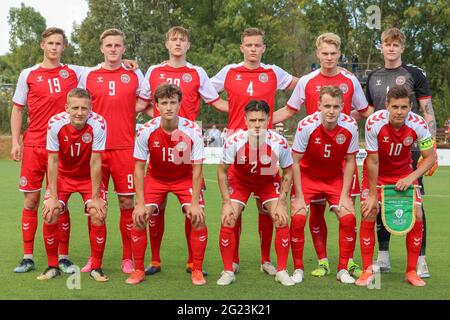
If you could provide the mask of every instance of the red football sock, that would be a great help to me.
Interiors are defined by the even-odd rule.
[[[68,210],[68,208],[66,211],[59,216],[57,224],[58,224],[59,239],[59,243],[58,250],[59,255],[64,255],[68,256],[69,254],[70,227],[71,226],[70,221],[70,214]]]
[[[325,212],[326,206],[321,204],[316,204],[312,203],[310,206],[310,214],[309,225],[313,243],[318,259],[322,259],[327,258],[327,227],[325,217]]]
[[[356,240],[356,231],[355,233],[356,219],[353,214],[346,214],[339,219],[339,258],[338,271],[343,269],[347,269],[348,261],[350,257],[351,257],[353,253],[354,243]]]
[[[145,253],[147,246],[147,239],[146,228],[139,230],[135,228],[131,228],[132,248],[132,254],[134,261],[134,269],[143,271],[145,270],[144,261],[145,257]]]
[[[54,267],[58,268],[58,242],[59,244],[58,237],[59,237],[58,232],[58,223],[52,224],[48,224],[44,222],[43,229],[43,234],[45,247],[47,255],[48,262],[48,266]]]
[[[161,261],[160,254],[160,250],[163,236],[164,232],[164,228],[165,208],[163,209],[159,209],[159,211],[156,215],[155,212],[150,216],[149,223],[149,230],[151,250],[151,261],[159,264]]]
[[[304,235],[304,229],[306,222],[307,216],[300,214],[295,215],[291,216],[291,220],[290,233],[291,239],[292,255],[294,263],[294,269],[300,269],[304,270],[303,259],[303,253],[305,240]]]
[[[375,243],[375,230],[374,232],[375,221],[366,221],[362,220],[360,226],[360,240],[361,254],[363,266],[364,271],[367,271],[370,266],[371,268],[373,256]]]
[[[188,252],[188,256],[187,263],[192,263],[193,261],[193,257],[191,241],[191,235],[192,229],[191,220],[186,217],[185,218],[185,235],[187,243]]]
[[[38,221],[37,215],[38,211],[36,210],[29,210],[24,208],[22,212],[22,232],[23,240],[24,254],[33,254],[35,234],[37,229]]]
[[[206,225],[203,229],[196,230],[192,228],[192,232],[190,236],[190,243],[192,250],[193,262],[193,266],[192,270],[202,270],[202,267],[207,243],[208,233]]]
[[[290,243],[290,235],[289,226],[284,227],[276,228],[275,241],[275,248],[277,256],[277,264],[278,268],[277,271],[281,271],[286,270],[288,255],[289,257]]]
[[[90,239],[91,249],[92,265],[92,269],[97,269],[102,267],[102,260],[105,247],[106,239],[106,225],[97,226],[92,224],[91,228]]]
[[[236,250],[236,246],[235,227],[227,227],[222,225],[220,230],[219,241],[220,250],[225,271],[233,271],[233,257]]]
[[[133,227],[132,213],[134,209],[135,208],[130,208],[132,209],[120,209],[120,228],[122,239],[122,260],[127,259],[131,259],[132,257],[131,238],[131,230]]]
[[[91,221],[91,217],[89,215],[88,218],[88,235],[90,235],[91,229],[91,225],[92,225]]]
[[[260,238],[261,252],[261,263],[267,262],[271,262],[270,255],[271,245],[272,241],[273,229],[273,222],[271,216],[268,214],[262,213],[260,212],[258,216],[258,229]]]
[[[240,215],[236,221],[235,228],[234,226],[235,240],[235,250],[233,258],[233,262],[239,264],[239,249],[240,239],[242,227],[242,215]]]
[[[414,227],[409,231],[406,238],[407,256],[407,267],[406,272],[415,271],[416,269],[418,258],[419,257],[422,243],[422,233],[423,221],[416,221]]]

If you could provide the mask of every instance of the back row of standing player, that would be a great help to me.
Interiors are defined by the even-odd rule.
[[[181,27],[173,27],[166,35],[166,47],[169,53],[169,61],[150,67],[145,78],[139,70],[128,70],[122,63],[122,56],[125,51],[124,34],[117,30],[107,30],[100,36],[101,50],[106,60],[95,68],[87,68],[61,64],[60,59],[66,43],[64,32],[57,28],[49,28],[44,32],[41,43],[44,54],[43,63],[22,71],[13,100],[14,104],[11,120],[13,143],[11,154],[14,160],[23,160],[20,178],[20,190],[24,192],[24,206],[22,216],[22,230],[24,245],[24,258],[14,271],[24,272],[34,269],[33,252],[40,192],[47,165],[47,154],[45,148],[46,124],[51,116],[64,110],[67,92],[78,86],[86,88],[92,95],[94,111],[105,118],[109,128],[106,145],[106,152],[102,155],[103,183],[107,187],[112,176],[120,207],[120,227],[123,245],[122,270],[126,273],[132,272],[131,236],[134,188],[133,175],[134,170],[133,147],[135,113],[147,110],[153,116],[157,116],[156,108],[148,108],[149,102],[154,101],[154,91],[159,84],[166,82],[178,85],[183,93],[180,115],[193,121],[197,118],[200,107],[200,97],[220,111],[229,113],[228,129],[235,130],[245,128],[243,107],[251,100],[265,100],[270,107],[269,127],[292,116],[305,104],[308,115],[317,110],[320,87],[327,85],[338,85],[344,93],[344,112],[360,119],[372,114],[374,105],[377,110],[384,108],[386,90],[396,84],[404,84],[415,92],[425,118],[434,137],[435,125],[433,111],[424,73],[418,68],[402,64],[401,57],[405,44],[403,35],[397,28],[383,32],[382,45],[386,67],[374,72],[369,79],[367,93],[371,106],[367,101],[356,78],[345,70],[338,68],[337,63],[340,53],[340,38],[333,34],[323,34],[317,40],[317,56],[322,68],[299,79],[276,66],[261,63],[262,56],[266,48],[262,31],[255,28],[246,29],[242,34],[241,51],[245,59],[242,63],[225,66],[211,81],[202,68],[189,64],[185,58],[190,45],[188,31]],[[310,222],[314,243],[319,259],[318,275],[327,274],[326,245],[326,226],[323,218],[324,206],[319,204],[316,211],[312,205]],[[270,251],[273,229],[272,220],[258,202],[259,220],[259,232],[261,239],[261,270],[274,275],[276,270],[270,261]],[[150,231],[152,262],[146,272],[151,275],[161,270],[159,251],[164,229],[164,206],[160,206],[159,214],[151,216]],[[70,232],[70,217],[67,209],[59,220],[59,266],[64,272],[73,272],[68,255],[68,247]],[[294,93],[285,107],[273,114],[276,90],[294,89]],[[24,148],[22,153],[19,142],[22,115],[25,104],[29,109],[29,126],[23,140]],[[192,270],[193,260],[190,245],[191,223],[186,218],[185,229],[189,252],[186,271]],[[237,271],[239,267],[239,257],[236,249],[233,259],[233,269]],[[82,271],[93,271],[91,257]],[[221,99],[217,92],[227,91],[228,102]],[[239,245],[240,219],[234,234]]]

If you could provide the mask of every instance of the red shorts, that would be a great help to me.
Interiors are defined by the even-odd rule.
[[[66,209],[70,196],[74,193],[80,193],[85,205],[85,212],[87,212],[86,207],[88,203],[92,198],[92,188],[91,179],[81,180],[77,179],[73,179],[66,177],[61,177],[61,175],[58,179],[58,199],[63,206],[63,213]],[[106,194],[105,189],[103,183],[101,183],[100,188],[100,198],[106,202]],[[44,198],[44,202],[49,199],[50,194],[47,188]]]
[[[369,193],[369,188],[368,181],[366,177],[364,177],[362,183],[362,190],[360,200],[362,202],[366,201],[368,197]],[[395,179],[378,179],[378,185],[392,185],[396,183],[400,177],[399,177]],[[418,205],[422,205],[422,198],[421,189],[417,188],[416,189],[416,204]],[[377,197],[379,202],[381,202],[381,191],[379,188],[377,191]],[[418,181],[416,180],[413,184],[417,185]]]
[[[19,182],[19,190],[23,192],[33,192],[40,191],[42,187],[42,183],[47,169],[47,151],[45,147],[30,147],[24,146],[23,151],[23,157],[21,167],[20,177]]]
[[[102,154],[102,181],[108,192],[108,187],[110,176],[112,176],[115,192],[119,195],[135,195],[134,178],[134,173],[135,161],[133,157],[134,149],[118,149],[116,150],[106,150]]]
[[[178,199],[182,207],[186,206],[191,204],[192,196],[192,178],[184,179],[171,182],[168,182],[157,179],[149,175],[145,175],[145,186],[144,184],[145,193],[144,198],[146,206],[155,206],[158,211],[161,206],[164,202],[169,192],[172,192]],[[200,191],[200,200],[199,204],[203,207],[204,203],[203,193],[204,192]]]
[[[301,178],[302,186],[302,190],[304,195],[304,199],[307,206],[309,206],[312,202],[316,202],[320,199],[325,200],[329,203],[331,209],[339,205],[343,184],[343,177],[339,176],[332,179],[326,180],[321,180],[310,176],[302,172]],[[295,195],[295,190],[293,186],[291,193],[291,197]]]
[[[271,201],[277,200],[279,198],[281,183],[281,178],[278,174],[274,177],[268,182],[260,183],[256,183],[251,185],[243,183],[237,179],[232,175],[228,175],[229,190],[231,201],[237,202],[245,207],[247,203],[249,197],[252,192],[254,193],[254,197],[259,199],[264,207],[265,204]]]

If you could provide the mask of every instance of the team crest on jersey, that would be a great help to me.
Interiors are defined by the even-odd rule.
[[[21,176],[19,180],[20,187],[21,186],[23,187],[27,185],[27,178],[25,176]]]
[[[369,189],[364,189],[363,191],[362,189],[361,198],[367,199],[369,196]]]
[[[259,76],[259,81],[263,83],[264,83],[268,82],[269,78],[267,74],[265,73],[261,73]]]
[[[130,82],[131,80],[130,76],[126,74],[122,74],[121,77],[121,82],[126,84]]]
[[[408,147],[408,146],[412,145],[414,141],[412,137],[410,136],[409,136],[405,138],[403,142],[404,146]]]
[[[271,157],[268,155],[262,155],[260,159],[261,164],[266,165],[270,163],[271,163]]]
[[[339,86],[340,89],[345,95],[348,91],[348,85],[344,83],[341,83]]]
[[[59,74],[63,79],[67,79],[69,76],[69,75],[68,71],[64,70],[60,70]]]
[[[192,80],[192,75],[188,73],[186,73],[182,75],[182,80],[187,83],[190,83]]]
[[[187,143],[183,141],[182,141],[176,145],[175,149],[180,152],[186,151],[188,146],[187,147]]]
[[[340,134],[336,136],[336,143],[340,145],[345,143],[346,142],[346,138],[345,135],[341,134]]]
[[[230,195],[232,195],[234,191],[232,187],[228,187],[228,191]]]
[[[398,76],[395,81],[395,82],[397,85],[401,85],[405,84],[406,80],[407,79],[403,76]]]
[[[82,140],[83,142],[87,144],[91,142],[92,140],[92,135],[89,133],[85,133],[84,135],[83,133]]]

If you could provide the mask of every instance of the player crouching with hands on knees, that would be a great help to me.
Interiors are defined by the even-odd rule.
[[[48,268],[36,279],[41,280],[47,280],[60,275],[60,271],[58,267],[58,248],[59,238],[57,221],[61,215],[68,214],[66,210],[69,198],[74,193],[80,193],[85,203],[85,211],[91,218],[91,228],[90,238],[93,262],[93,268],[90,274],[93,279],[100,282],[108,281],[108,277],[104,273],[102,269],[102,261],[106,240],[106,228],[105,224],[107,209],[104,188],[101,182],[101,152],[105,150],[106,134],[106,123],[103,117],[91,111],[91,97],[85,89],[71,89],[67,96],[66,111],[54,116],[49,120],[47,135],[48,167],[48,188],[45,197],[43,211],[44,225],[43,230],[45,247],[48,259]]]
[[[432,136],[424,119],[411,111],[411,93],[404,86],[395,86],[390,89],[387,95],[387,109],[378,111],[368,118],[365,129],[366,150],[368,154],[363,171],[363,192],[361,196],[361,221],[360,234],[361,254],[363,262],[364,272],[355,283],[360,286],[366,286],[371,283],[374,270],[372,266],[372,259],[375,241],[374,228],[375,222],[380,210],[379,202],[382,198],[377,186],[394,185],[396,190],[405,191],[411,186],[417,183],[417,179],[427,172],[435,163],[436,157],[433,147]],[[421,206],[422,202],[420,190],[416,189],[415,206],[415,223],[407,234],[406,240],[407,254],[407,264],[405,280],[414,286],[425,286],[425,282],[417,275],[416,267],[421,248],[423,223]],[[417,140],[423,160],[416,170],[411,169],[411,148]]]
[[[262,100],[258,101],[252,100],[244,107],[247,130],[239,130],[229,137],[224,144],[222,160],[218,168],[218,176],[219,186],[222,197],[222,204],[220,238],[219,243],[224,269],[216,284],[223,286],[228,285],[235,281],[235,274],[233,270],[233,259],[236,248],[236,240],[234,230],[237,220],[244,209],[252,191],[261,202],[270,215],[276,227],[275,244],[278,268],[274,279],[287,287],[295,284],[289,276],[286,268],[290,245],[290,238],[288,221],[287,197],[291,185],[292,177],[292,156],[287,140],[273,130],[267,129],[270,109],[268,104]],[[282,179],[278,172],[278,163],[283,171]]]

